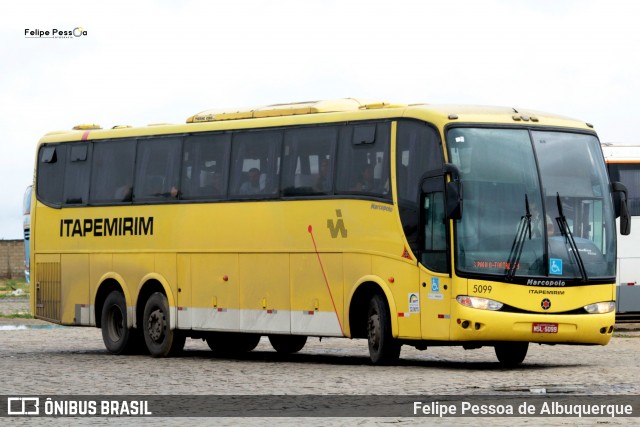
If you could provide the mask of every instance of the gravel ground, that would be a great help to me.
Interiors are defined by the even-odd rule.
[[[114,356],[107,353],[102,342],[101,331],[95,328],[61,327],[37,320],[0,318],[0,382],[8,395],[229,395],[368,395],[372,394],[429,396],[436,395],[484,396],[541,395],[561,396],[586,395],[640,396],[640,330],[637,324],[621,325],[608,346],[531,346],[524,364],[516,369],[504,369],[498,365],[492,347],[469,351],[456,347],[431,347],[423,352],[404,345],[398,366],[374,367],[369,364],[366,341],[360,340],[311,338],[301,353],[286,357],[276,355],[265,337],[254,352],[235,359],[215,358],[203,341],[190,339],[181,357],[154,360],[148,356]],[[303,425],[419,425],[436,421],[441,425],[599,425],[637,425],[639,418],[458,418],[438,419],[384,417],[376,418],[118,418],[117,423],[125,425],[191,425]],[[0,418],[0,424],[10,423],[27,425],[107,424],[108,418],[37,418]],[[0,315],[28,310],[27,300],[0,300]]]

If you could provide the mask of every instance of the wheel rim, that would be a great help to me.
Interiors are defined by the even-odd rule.
[[[149,314],[148,322],[147,327],[149,333],[149,337],[155,342],[160,342],[162,339],[164,333],[165,319],[164,315],[160,309],[156,309]]]
[[[109,339],[113,342],[118,342],[122,338],[124,331],[124,318],[123,314],[117,305],[114,305],[109,308],[108,319],[108,333]]]

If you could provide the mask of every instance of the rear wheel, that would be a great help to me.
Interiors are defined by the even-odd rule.
[[[127,313],[125,297],[120,291],[112,291],[107,297],[103,305],[101,316],[101,327],[103,340],[108,351],[114,354],[129,354],[137,352],[142,344],[142,339],[136,329],[128,328],[127,323]]]
[[[506,367],[515,367],[524,361],[528,350],[529,342],[514,342],[512,343],[503,343],[495,345],[495,353],[500,363]]]
[[[259,334],[239,333],[213,333],[206,337],[206,341],[211,350],[218,355],[230,355],[246,353],[256,349],[261,337]]]
[[[382,295],[377,294],[372,297],[369,305],[367,326],[369,351],[371,360],[374,365],[387,365],[397,362],[400,354],[401,345],[392,335],[388,304]]]
[[[145,305],[142,328],[146,345],[150,353],[154,357],[164,357],[174,355],[182,351],[185,343],[186,337],[181,331],[175,329],[171,330],[169,321],[170,317],[168,301],[165,295],[159,292],[151,294]]]
[[[274,349],[279,353],[289,354],[298,352],[303,348],[307,340],[307,336],[295,335],[269,335],[268,337],[271,344]]]

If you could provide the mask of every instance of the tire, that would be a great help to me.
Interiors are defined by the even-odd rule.
[[[175,355],[182,351],[184,347],[186,336],[180,331],[170,329],[170,313],[167,298],[163,293],[154,292],[146,302],[141,327],[143,331],[144,339],[147,347],[152,357],[165,357]]]
[[[514,367],[523,362],[527,354],[529,343],[527,342],[515,342],[511,343],[495,344],[495,352],[498,359],[501,364],[506,367]]]
[[[385,299],[380,294],[376,294],[371,299],[368,311],[367,328],[368,343],[370,358],[374,365],[387,365],[395,363],[399,358],[401,348],[401,344],[392,336],[390,318],[388,305]]]
[[[123,294],[118,291],[112,291],[107,297],[103,305],[101,316],[101,327],[103,339],[105,346],[110,353],[118,355],[138,353],[144,342],[137,329],[127,328],[127,315],[126,302]]]
[[[206,341],[211,350],[218,355],[235,355],[249,352],[255,349],[259,342],[261,337],[259,334],[241,333],[213,333],[206,336]]]
[[[295,335],[269,335],[268,337],[271,344],[274,349],[279,353],[286,354],[290,354],[298,352],[303,348],[307,340],[307,336]]]

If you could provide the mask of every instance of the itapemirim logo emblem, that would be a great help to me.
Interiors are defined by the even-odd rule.
[[[42,39],[71,39],[85,37],[89,34],[86,29],[78,26],[72,29],[61,29],[57,28],[45,29],[33,29],[25,28],[24,32],[25,38]]]

